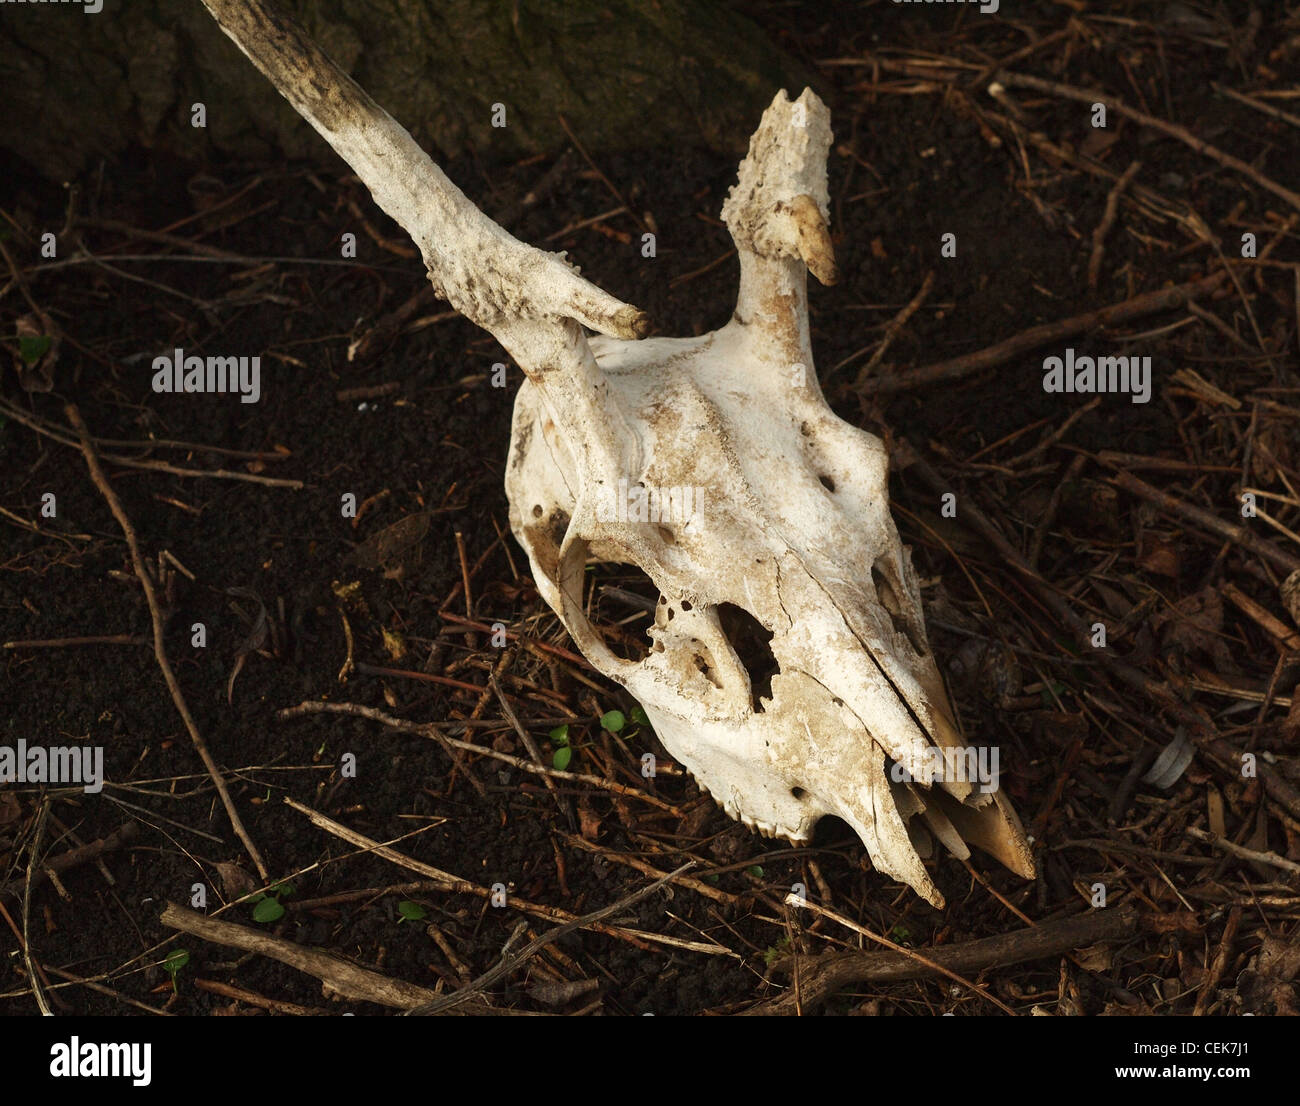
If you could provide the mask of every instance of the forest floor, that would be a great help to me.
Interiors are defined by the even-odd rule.
[[[168,164],[143,152],[67,193],[18,172],[3,200],[0,376],[0,742],[103,747],[105,788],[0,786],[0,1013],[36,1013],[35,982],[53,1010],[97,1014],[387,1013],[385,1005],[323,997],[321,981],[291,965],[163,924],[164,904],[194,904],[245,934],[319,950],[393,980],[450,995],[558,924],[620,902],[691,860],[695,868],[598,923],[569,930],[471,999],[485,1010],[637,1014],[769,1012],[1150,1014],[1295,1012],[1300,898],[1300,246],[1300,17],[1266,4],[1232,27],[1175,4],[1162,25],[1038,4],[1023,21],[884,4],[868,29],[800,24],[785,6],[757,16],[832,87],[831,216],[841,281],[810,288],[813,344],[822,387],[839,416],[888,440],[894,515],[922,578],[929,636],[971,741],[999,745],[1003,785],[1033,839],[1038,878],[1027,883],[984,856],[930,861],[943,911],[876,871],[847,825],[827,818],[807,848],[766,840],[725,816],[660,745],[626,693],[591,670],[539,596],[509,528],[503,476],[518,369],[491,338],[434,300],[416,252],[352,176],[296,167]],[[649,313],[661,335],[701,335],[729,320],[738,270],[719,212],[737,166],[700,150],[603,157],[570,150],[559,172],[550,157],[502,165],[489,154],[444,167],[468,195],[525,241],[570,254],[588,279]],[[231,823],[156,660],[149,608],[128,545],[79,444],[74,403],[153,576],[175,683],[267,870],[264,879]],[[172,351],[261,354],[261,399],[155,394],[151,360]],[[1151,357],[1150,399],[1046,392],[1043,359],[1075,353]],[[39,234],[61,226],[58,264],[39,260]],[[592,617],[610,625],[629,613],[598,591]],[[358,260],[339,261],[342,232],[357,234]],[[643,225],[657,229],[657,257],[642,257]],[[1106,92],[1104,129],[1085,90]],[[785,903],[797,883],[810,905]]]

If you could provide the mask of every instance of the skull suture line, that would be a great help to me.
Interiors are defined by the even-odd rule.
[[[827,224],[826,157],[831,137],[827,109],[810,90],[792,103],[781,91],[765,113],[722,213],[741,259],[736,313],[724,328],[695,339],[645,339],[646,316],[582,279],[563,258],[525,246],[480,213],[403,130],[292,24],[257,0],[203,0],[232,39],[355,169],[381,207],[413,235],[439,293],[467,317],[492,332],[528,375],[517,397],[506,483],[513,532],[528,552],[537,586],[592,665],[640,701],[664,745],[730,813],[763,832],[803,842],[821,817],[836,814],[855,829],[876,867],[940,906],[943,899],[921,861],[935,838],[960,859],[976,844],[1027,879],[1035,872],[1023,829],[1003,793],[962,771],[968,756],[926,637],[917,578],[888,511],[887,456],[881,440],[836,418],[819,391],[809,337],[805,271],[831,283],[836,272]],[[591,561],[635,565],[659,590],[646,656],[627,660],[613,653],[583,611],[584,570]]]

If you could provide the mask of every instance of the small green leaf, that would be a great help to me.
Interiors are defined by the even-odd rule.
[[[266,893],[259,891],[247,897],[245,901],[251,904],[256,904],[268,898]]]
[[[416,902],[405,900],[396,905],[402,921],[418,921],[424,919],[427,915],[426,909]]]
[[[276,898],[266,898],[255,906],[253,913],[253,917],[255,921],[264,923],[275,922],[284,916],[286,909]]]
[[[646,713],[640,705],[634,705],[629,713],[629,717],[632,722],[642,726],[651,726],[651,722]]]
[[[562,724],[549,731],[549,738],[556,746],[564,746],[568,744],[568,734],[569,728],[568,724]]]
[[[565,745],[557,749],[553,756],[553,767],[558,770],[562,771],[568,768],[572,754],[572,747]]]
[[[49,336],[21,336],[19,340],[20,355],[26,364],[31,365],[37,362],[47,353],[50,348],[52,340]]]
[[[283,880],[272,885],[270,889],[270,893],[278,897],[283,896],[289,896],[295,893],[296,888],[289,880]]]
[[[901,923],[898,923],[893,926],[888,935],[895,943],[907,945],[911,940],[911,934],[910,929]]]
[[[706,873],[708,874],[703,874],[701,878],[705,881],[711,884],[717,884],[720,878],[718,874],[714,873]]]
[[[177,948],[165,958],[162,965],[164,970],[174,978],[189,962],[191,958],[189,951],[183,948]]]
[[[753,865],[746,869],[746,873],[756,878],[762,878],[764,875],[764,869],[759,865]]]
[[[603,729],[616,734],[622,731],[626,723],[626,719],[623,713],[618,710],[612,710],[601,716],[600,723]]]

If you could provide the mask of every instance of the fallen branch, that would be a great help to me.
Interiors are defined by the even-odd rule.
[[[1158,131],[1183,143],[1193,150],[1240,174],[1260,187],[1283,199],[1294,208],[1300,210],[1300,195],[1265,176],[1250,164],[1211,145],[1193,134],[1186,127],[1171,123],[1128,106],[1113,96],[1100,92],[1076,87],[1023,74],[1000,71],[995,78],[1004,85],[1027,88],[1087,104],[1103,103],[1120,115],[1130,119],[1142,126]]]
[[[347,1000],[368,1002],[403,1010],[429,1002],[439,997],[434,990],[385,976],[319,950],[305,947],[261,931],[201,914],[168,902],[159,919],[164,925],[213,943],[269,957],[321,980],[329,990]],[[491,1009],[480,1003],[477,1008],[463,1013],[515,1014],[520,1012]]]
[[[515,955],[502,958],[500,963],[463,988],[449,995],[439,996],[425,1005],[405,1011],[407,1015],[430,1015],[443,1013],[473,998],[488,987],[509,975],[543,948],[569,933],[598,923],[630,907],[695,866],[696,862],[692,860],[652,883],[624,897],[610,905],[560,925],[537,938]]]
[[[1199,280],[1142,294],[1131,299],[1089,312],[1031,328],[1004,341],[976,352],[897,374],[869,379],[853,387],[861,394],[889,394],[962,378],[981,370],[1003,364],[1028,351],[1059,340],[1106,326],[1126,322],[1158,312],[1180,307],[1214,289],[1227,278],[1227,272],[1218,272]]]
[[[647,792],[585,773],[571,772],[533,763],[527,760],[486,747],[448,737],[434,723],[420,723],[396,718],[377,709],[354,703],[306,701],[297,706],[280,710],[276,717],[284,720],[315,713],[338,713],[367,718],[399,731],[436,740],[450,750],[463,750],[508,764],[528,773],[564,780],[583,783],[626,797],[639,799],[681,817],[680,809]]]
[[[117,830],[103,838],[69,850],[56,857],[43,860],[40,867],[32,873],[31,888],[39,887],[50,873],[57,874],[102,856],[106,853],[114,851],[130,841],[138,834],[139,824],[129,820]],[[17,896],[22,889],[19,883],[0,885],[0,894],[8,893]]]
[[[1185,519],[1262,557],[1288,573],[1300,569],[1300,556],[1291,553],[1256,535],[1244,526],[1227,522],[1210,512],[1182,500],[1150,485],[1127,472],[1120,471],[1110,478],[1113,484],[1154,504],[1166,513]]]
[[[246,830],[232,800],[223,777],[198,729],[167,657],[164,642],[164,620],[150,571],[141,552],[134,528],[104,472],[88,430],[76,405],[67,404],[64,412],[80,437],[81,447],[93,482],[107,502],[126,539],[135,573],[141,584],[150,613],[155,657],[178,712],[217,790],[232,826],[247,850],[263,880],[269,882],[270,875],[259,851]]]
[[[1140,915],[1135,907],[1127,904],[966,943],[927,949],[924,960],[901,952],[845,952],[791,957],[779,962],[774,970],[797,974],[799,985],[776,998],[759,1004],[743,1012],[747,1015],[794,1015],[799,1008],[805,1013],[851,985],[889,983],[944,975],[951,972],[970,973],[1060,955],[1089,945],[1132,937],[1137,931]]]
[[[493,891],[404,854],[388,845],[370,838],[287,796],[283,801],[293,809],[305,815],[319,828],[368,852],[440,883],[444,892],[469,894],[490,902],[494,897]],[[722,945],[687,941],[673,937],[595,922],[589,927],[596,931],[636,943],[650,942],[710,955],[736,956]],[[508,906],[525,914],[555,923],[573,922],[578,917],[559,908],[529,901],[515,895],[507,895],[506,900]]]

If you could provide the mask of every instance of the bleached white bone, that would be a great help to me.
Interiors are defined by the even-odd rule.
[[[854,827],[878,870],[907,883],[936,906],[943,899],[921,860],[933,837],[962,859],[974,843],[1028,879],[1035,870],[1020,823],[1005,797],[950,770],[964,745],[926,637],[917,578],[888,511],[887,455],[881,440],[835,417],[821,393],[813,367],[806,298],[806,271],[829,283],[836,275],[827,221],[826,157],[831,137],[828,111],[810,90],[792,102],[781,91],[764,114],[722,213],[740,258],[740,291],[733,319],[717,332],[689,339],[646,338],[646,316],[587,282],[562,258],[522,244],[476,209],[399,126],[294,25],[258,0],[202,0],[231,38],[363,179],[377,202],[418,243],[437,292],[499,340],[528,376],[516,402],[506,482],[512,530],[529,555],[537,586],[593,666],[640,701],[664,745],[731,814],[766,833],[804,842],[821,816],[836,815]],[[618,657],[586,614],[586,569],[602,561],[640,568],[658,591],[643,658]]]

